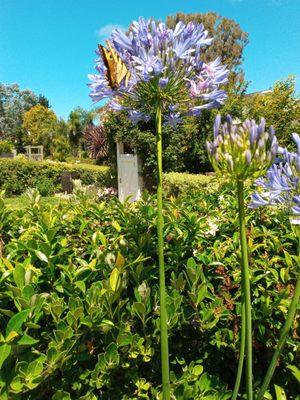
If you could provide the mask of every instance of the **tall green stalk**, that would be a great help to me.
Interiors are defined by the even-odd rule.
[[[256,400],[262,400],[266,391],[267,390],[275,370],[277,363],[279,357],[285,344],[288,334],[292,326],[297,309],[299,305],[300,297],[300,271],[298,271],[298,277],[294,293],[293,298],[289,307],[287,317],[284,325],[282,328],[279,340],[275,351],[272,358],[261,388],[259,392]],[[299,247],[298,256],[300,260],[300,240],[299,242]],[[299,269],[300,264],[297,268]]]
[[[169,356],[168,343],[167,320],[166,299],[165,278],[164,255],[164,250],[163,227],[164,224],[162,210],[162,118],[161,105],[158,103],[156,113],[156,127],[157,149],[157,206],[158,210],[157,217],[158,252],[159,270],[159,278],[160,310],[160,328],[161,350],[162,383],[163,396],[163,400],[170,400],[170,391],[169,368]]]
[[[244,322],[245,336],[246,358],[246,384],[247,400],[253,400],[252,370],[252,328],[251,305],[250,276],[249,272],[248,251],[246,232],[245,214],[244,197],[244,184],[242,179],[237,179],[238,208],[241,251],[242,284],[243,298],[245,306],[245,317],[243,321]]]
[[[241,300],[242,298],[241,305],[241,326],[240,343],[239,360],[237,373],[236,380],[231,400],[236,400],[237,398],[240,386],[243,369],[245,354],[245,338],[246,334],[245,323],[245,305],[243,297],[243,293],[242,292]],[[242,291],[243,292],[243,288]]]

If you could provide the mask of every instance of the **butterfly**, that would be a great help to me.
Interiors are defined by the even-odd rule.
[[[114,49],[109,41],[106,41],[107,45],[107,48],[101,45],[98,45],[101,57],[105,66],[107,70],[106,73],[106,77],[108,81],[111,88],[116,89],[125,78],[125,85],[127,86],[130,77],[130,73],[127,68],[125,64],[120,57],[116,50]]]

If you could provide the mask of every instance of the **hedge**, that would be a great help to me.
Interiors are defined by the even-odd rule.
[[[74,173],[74,177],[81,180],[83,185],[89,185],[94,184],[100,187],[116,186],[116,184],[110,172],[110,168],[106,166],[100,166],[85,164],[74,164],[55,162],[50,161],[38,162],[23,160],[0,159],[0,189],[4,189],[7,195],[19,195],[26,191],[28,188],[37,187],[42,195],[50,195],[56,192],[62,192],[62,187],[61,176],[64,171],[69,171]],[[201,174],[193,174],[172,172],[164,174],[164,191],[166,195],[171,195],[176,196],[186,193],[205,188],[208,190],[215,187],[213,177]]]
[[[5,190],[7,195],[19,195],[29,188],[36,187],[39,189],[42,195],[49,195],[62,190],[62,185],[61,178],[64,171],[74,172],[74,177],[81,180],[84,185],[94,184],[100,187],[111,186],[113,183],[110,173],[109,167],[105,166],[99,166],[84,164],[72,164],[48,161],[39,162],[23,160],[0,159],[0,188]]]
[[[213,191],[216,186],[216,182],[214,176],[210,175],[171,172],[172,173],[165,173],[163,179],[164,188],[164,192],[168,195],[172,195],[177,196],[181,194],[185,194],[197,190],[205,188],[209,191]]]

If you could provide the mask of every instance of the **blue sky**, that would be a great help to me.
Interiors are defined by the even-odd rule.
[[[247,80],[251,81],[249,91],[261,90],[271,87],[276,80],[283,78],[290,74],[297,75],[297,89],[300,90],[300,0],[126,0],[0,0],[0,81],[6,83],[18,82],[22,88],[29,88],[38,93],[42,93],[49,99],[53,109],[59,116],[66,117],[73,108],[79,105],[90,109],[92,104],[88,96],[89,91],[86,85],[88,73],[92,73],[97,43],[105,37],[115,25],[127,27],[132,20],[142,16],[163,19],[168,15],[181,11],[185,13],[214,11],[224,16],[235,19],[248,34],[250,42],[245,51],[244,68]]]

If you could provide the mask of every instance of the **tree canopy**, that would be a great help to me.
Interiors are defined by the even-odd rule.
[[[26,138],[26,143],[34,145],[43,145],[46,154],[49,154],[51,141],[55,134],[57,129],[58,123],[57,117],[53,111],[39,104],[27,111],[24,115],[23,125],[22,126],[27,133]]]
[[[88,111],[80,107],[76,107],[69,115],[68,122],[69,138],[75,153],[77,154],[82,142],[82,138],[86,127],[89,125],[93,124],[93,120],[95,116],[95,111]]]
[[[243,61],[243,51],[248,42],[248,34],[244,31],[243,31],[238,23],[232,19],[221,16],[214,12],[210,12],[206,13],[197,13],[189,14],[179,13],[167,17],[167,25],[173,28],[179,20],[185,23],[192,21],[199,23],[203,23],[204,27],[208,30],[210,37],[214,38],[212,45],[203,49],[203,61],[212,61],[218,57],[220,57],[223,64],[224,64],[233,72],[237,73],[239,68]]]
[[[18,84],[7,85],[0,82],[0,135],[2,139],[11,139],[9,140],[14,141],[19,137],[21,133],[24,113],[38,103],[38,98],[32,91],[27,89],[25,90],[20,89]]]

